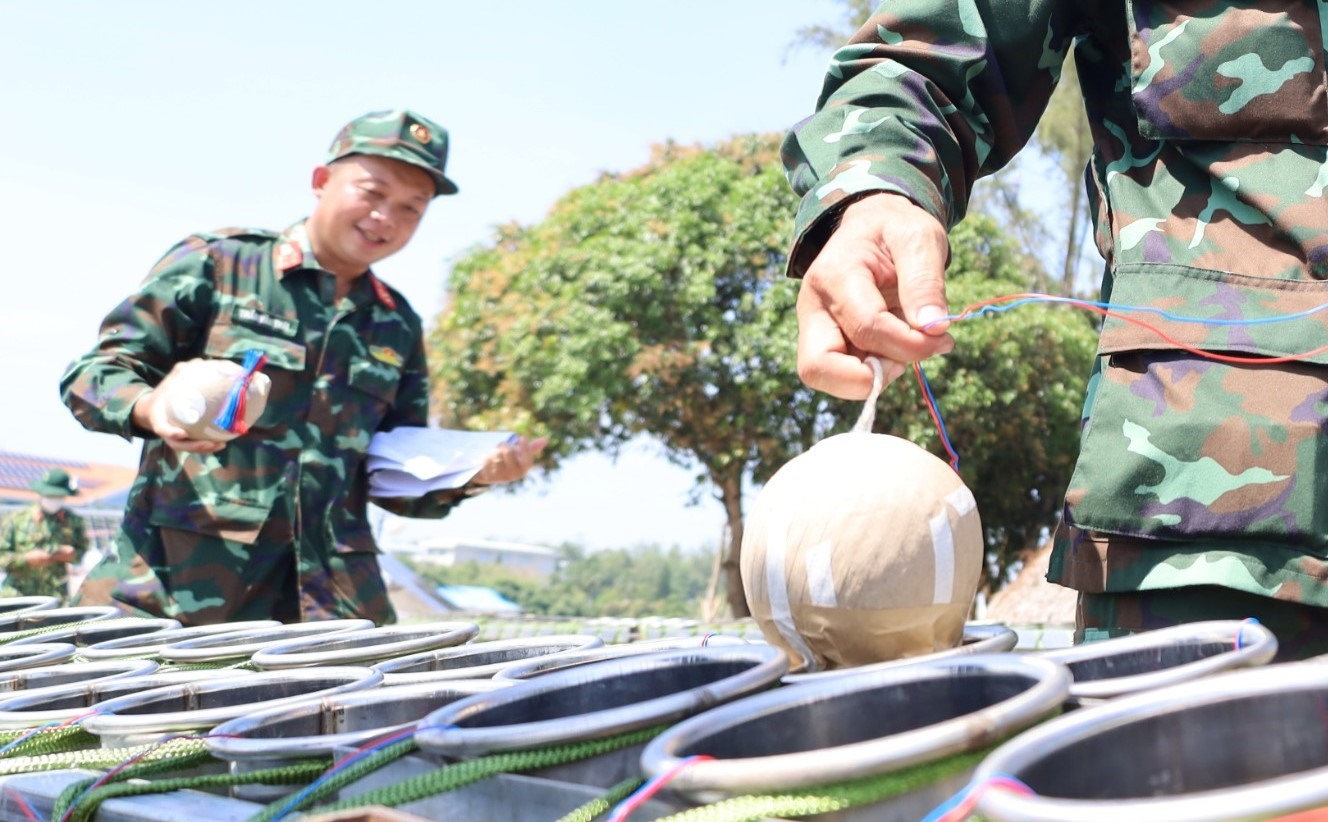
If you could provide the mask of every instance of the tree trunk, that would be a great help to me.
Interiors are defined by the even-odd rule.
[[[716,597],[719,581],[723,567],[723,559],[727,552],[726,547],[729,529],[727,523],[722,527],[719,540],[715,548],[714,560],[701,611],[701,621],[708,623],[714,621],[719,609],[716,602]]]
[[[741,548],[743,535],[742,488],[741,476],[724,478],[716,480],[720,498],[726,510],[729,538],[729,550],[723,564],[726,584],[726,595],[734,618],[744,618],[750,616],[741,577]]]

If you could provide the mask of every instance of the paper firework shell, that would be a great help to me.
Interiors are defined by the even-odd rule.
[[[166,404],[168,418],[187,431],[192,439],[225,442],[240,436],[237,432],[228,431],[217,425],[215,421],[225,408],[232,388],[245,372],[242,366],[229,360],[196,359],[177,364],[157,388]],[[265,408],[271,384],[267,376],[260,372],[254,374],[248,385],[243,416],[246,429],[257,421]]]
[[[984,552],[983,532],[972,493],[946,463],[909,441],[888,435],[847,433],[825,439],[781,468],[759,493],[743,531],[741,573],[748,603],[768,642],[784,648],[797,668],[820,670],[856,666],[957,647],[980,579]]]

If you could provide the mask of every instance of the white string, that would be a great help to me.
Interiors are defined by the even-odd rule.
[[[866,360],[873,372],[872,386],[861,413],[851,432],[871,433],[875,419],[875,405],[884,386],[884,363],[879,357],[867,356]]]

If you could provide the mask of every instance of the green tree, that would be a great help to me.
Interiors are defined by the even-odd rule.
[[[449,282],[449,301],[429,340],[438,402],[445,424],[465,428],[507,428],[553,437],[542,461],[548,469],[583,449],[614,449],[639,433],[654,436],[675,463],[701,466],[697,485],[711,489],[724,508],[730,539],[724,565],[727,594],[734,615],[747,615],[740,575],[744,491],[824,436],[849,427],[861,408],[806,389],[796,377],[795,283],[783,276],[795,202],[777,158],[778,135],[736,138],[711,150],[664,145],[646,167],[571,191],[539,225],[503,227],[492,245],[475,249],[456,264]],[[1047,524],[1049,503],[1062,488],[1076,441],[1079,386],[1092,349],[1092,325],[1065,312],[1029,311],[997,320],[959,324],[957,350],[933,367],[938,390],[996,550]],[[953,305],[1027,288],[1019,257],[989,219],[976,218],[955,229],[950,284]],[[914,389],[891,387],[876,426],[941,451],[928,414]],[[618,589],[635,584],[625,564],[577,583],[591,603],[597,600],[602,579]],[[636,602],[672,597],[671,581],[632,595]],[[599,553],[584,558],[602,566],[614,559]]]

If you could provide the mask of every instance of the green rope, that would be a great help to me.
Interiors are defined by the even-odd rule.
[[[136,757],[142,757],[142,761],[151,761],[165,757],[173,757],[177,754],[171,750],[161,750],[164,746],[160,742],[135,746],[67,751],[25,756],[0,761],[0,776],[39,771],[85,768],[93,770],[107,770]]]
[[[993,745],[982,749],[962,753],[900,771],[787,793],[738,796],[664,817],[658,822],[754,822],[769,818],[796,818],[844,810],[898,797],[974,768],[997,746]]]
[[[8,738],[0,742],[0,747],[13,744],[12,748],[0,753],[0,759],[5,759],[70,752],[89,747],[97,742],[98,738],[76,725],[71,726],[46,728],[34,733],[28,729],[5,733]],[[28,734],[32,735],[18,744],[14,744],[19,739]]]
[[[322,812],[336,811],[369,805],[395,806],[451,791],[500,773],[525,771],[582,760],[647,741],[665,730],[669,726],[657,726],[610,737],[533,750],[508,752],[448,764],[434,771],[318,808]],[[295,804],[288,800],[273,803],[249,822],[270,822],[290,812],[307,807],[328,793],[327,784],[323,784]],[[347,772],[366,764],[365,773],[382,764],[371,760],[409,742],[413,747],[413,740],[404,740],[349,766]],[[404,753],[396,753],[391,759],[399,758]]]
[[[124,758],[124,750],[120,749],[119,769],[103,776],[78,781],[67,786],[56,799],[52,814],[52,819],[61,819],[77,803],[81,805],[84,792],[104,779],[108,783],[146,777],[194,766],[212,760],[211,754],[204,740],[194,737],[176,737],[148,747],[150,753],[152,748],[158,749],[161,755],[154,757],[145,755],[136,762],[133,755]]]
[[[562,817],[556,822],[591,822],[631,795],[644,783],[643,779],[634,776],[624,780],[610,788],[603,794],[578,807]]]
[[[336,811],[369,805],[387,805],[392,807],[454,790],[500,773],[526,771],[585,759],[649,740],[662,731],[663,726],[605,738],[535,750],[503,753],[454,763],[429,773],[322,807],[321,811]]]
[[[392,744],[357,761],[320,782],[304,796],[302,800],[288,810],[293,811],[306,807],[331,794],[343,787],[415,750],[416,745],[413,736]],[[292,797],[286,797],[267,806],[258,814],[251,818],[250,822],[269,822],[283,815],[292,801]]]
[[[0,644],[5,644],[31,636],[37,636],[69,629],[86,627],[95,625],[98,629],[126,626],[135,624],[139,618],[131,617],[115,617],[108,619],[89,619],[51,625],[35,628],[0,633]],[[33,614],[39,616],[40,612]]]
[[[296,785],[309,782],[328,768],[332,763],[330,758],[296,761],[284,766],[238,774],[211,774],[190,776],[144,782],[122,782],[123,772],[116,775],[116,781],[95,788],[78,799],[69,816],[70,822],[86,822],[92,818],[103,802],[118,797],[162,793],[181,790],[221,788],[252,784],[273,785]],[[54,819],[61,819],[64,812],[57,806]],[[78,785],[85,789],[93,780],[87,780]],[[60,802],[71,790],[67,788],[61,795]]]

